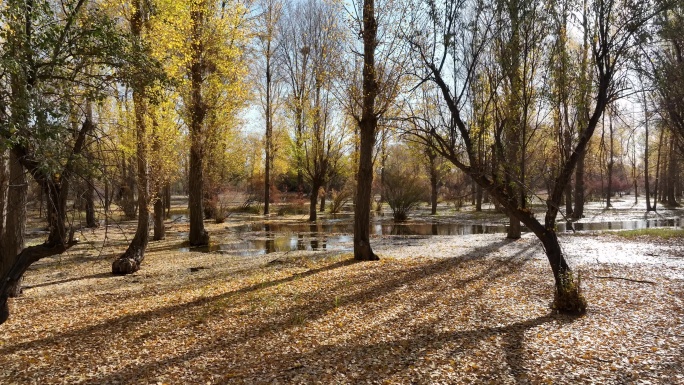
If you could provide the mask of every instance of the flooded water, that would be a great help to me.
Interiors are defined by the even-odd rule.
[[[234,227],[227,227],[227,231],[236,237],[236,241],[217,244],[201,248],[180,248],[181,251],[193,251],[227,253],[242,256],[252,256],[278,252],[302,250],[325,250],[348,251],[352,250],[353,232],[353,224],[348,221],[339,221],[331,220],[326,222],[312,223],[293,222],[287,223],[272,223],[256,222]],[[507,226],[500,224],[472,224],[429,222],[399,223],[386,222],[371,224],[371,234],[379,236],[416,237],[422,238],[431,236],[448,235],[489,234],[506,233]],[[586,223],[571,223],[575,231],[622,230],[666,227],[683,228],[682,218],[668,219],[636,220]],[[558,222],[558,232],[571,231],[567,223]],[[523,232],[528,231],[523,226]]]

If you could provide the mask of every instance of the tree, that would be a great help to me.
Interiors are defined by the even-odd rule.
[[[149,240],[149,193],[148,160],[147,106],[146,85],[143,78],[133,79],[133,101],[135,118],[137,174],[138,219],[136,232],[126,251],[112,263],[112,274],[131,274],[140,269]],[[140,0],[133,0],[131,4],[132,12],[130,23],[131,35],[142,44],[143,38],[143,19],[149,16],[145,14],[150,10],[145,10]]]
[[[64,252],[75,243],[66,223],[67,203],[70,184],[84,164],[84,154],[87,137],[94,132],[95,125],[86,114],[80,115],[81,123],[74,128],[69,122],[71,112],[64,108],[79,100],[99,100],[109,80],[125,80],[122,75],[144,67],[147,74],[155,74],[156,64],[146,60],[139,47],[96,3],[86,5],[86,0],[63,1],[59,4],[13,0],[0,10],[1,41],[13,42],[1,48],[0,85],[10,84],[12,92],[0,91],[0,137],[26,171],[39,185],[47,199],[49,235],[43,244],[27,247],[14,256],[8,254],[0,275],[0,324],[9,316],[7,301],[9,288],[15,285],[29,266],[42,258]]]
[[[375,0],[364,0],[357,4],[354,24],[361,38],[363,47],[362,51],[361,76],[361,87],[355,84],[351,85],[349,113],[357,122],[359,138],[358,149],[358,166],[354,218],[354,259],[368,261],[379,259],[370,246],[370,220],[373,172],[373,155],[378,129],[378,122],[388,112],[397,96],[401,85],[400,79],[404,72],[404,55],[403,46],[398,36],[404,14],[411,12],[407,9],[401,10],[392,16],[390,6],[382,10],[376,8]],[[378,14],[382,14],[384,23],[381,27],[378,23]],[[382,60],[376,62],[376,56]]]
[[[629,51],[634,48],[635,41],[643,26],[660,9],[652,10],[641,4],[618,4],[611,0],[597,0],[592,5],[593,16],[589,19],[594,20],[590,28],[597,34],[592,46],[596,89],[591,117],[583,130],[569,158],[563,161],[546,202],[546,211],[543,223],[535,217],[530,209],[522,206],[518,196],[509,192],[508,184],[490,175],[487,170],[478,160],[473,138],[473,125],[465,114],[470,105],[469,96],[465,92],[481,67],[483,55],[490,49],[491,33],[496,29],[492,12],[487,3],[480,2],[477,7],[465,10],[468,3],[448,0],[440,5],[433,3],[414,25],[430,25],[430,30],[414,30],[409,36],[420,82],[431,82],[440,90],[443,102],[450,111],[452,124],[442,130],[420,131],[416,132],[417,137],[428,143],[427,137],[434,141],[436,150],[480,185],[504,207],[508,213],[518,219],[530,229],[542,243],[555,280],[555,294],[554,307],[560,311],[573,312],[584,312],[586,303],[580,292],[579,285],[568,264],[559,245],[555,222],[566,187],[581,156],[584,152],[608,103],[619,96],[619,79],[621,67]],[[503,136],[495,134],[495,146],[504,148]],[[450,44],[453,40],[461,44]]]
[[[273,139],[273,121],[274,109],[277,104],[279,90],[278,85],[279,76],[277,72],[280,64],[277,52],[281,32],[280,30],[281,24],[280,19],[283,13],[283,4],[278,0],[262,0],[259,5],[261,14],[257,33],[257,37],[259,45],[257,49],[263,59],[264,82],[261,94],[265,120],[265,164],[264,187],[264,215],[268,215],[270,210],[270,196],[272,176],[272,165],[274,156]]]

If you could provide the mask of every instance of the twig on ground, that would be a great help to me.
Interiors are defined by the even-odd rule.
[[[655,285],[656,283],[657,282],[646,280],[640,280],[627,278],[623,277],[609,276],[595,276],[595,278],[602,279],[607,279],[622,280],[639,283],[643,283]]]

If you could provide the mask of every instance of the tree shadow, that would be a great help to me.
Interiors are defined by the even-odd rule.
[[[508,239],[473,250],[471,256],[445,259],[407,268],[388,278],[373,271],[354,278],[352,285],[362,289],[347,294],[345,288],[350,285],[339,280],[331,283],[333,292],[340,293],[339,300],[333,302],[325,292],[308,293],[312,297],[310,302],[292,304],[280,298],[272,317],[264,317],[247,321],[245,325],[226,333],[198,338],[188,350],[159,361],[130,365],[91,380],[85,383],[102,383],[133,378],[141,379],[152,378],[157,373],[176,365],[222,351],[230,351],[255,339],[264,338],[273,333],[284,333],[306,322],[322,319],[331,311],[341,306],[372,304],[377,298],[396,293],[407,285],[412,285],[437,275],[445,275],[461,267],[468,268],[472,262],[490,261],[490,266],[462,279],[449,279],[449,285],[462,287],[481,280],[484,284],[479,289],[468,292],[469,296],[477,297],[498,278],[515,273],[532,258],[519,257],[535,245],[531,244],[511,257],[495,261],[483,254],[481,249],[491,252],[512,242]],[[223,318],[228,308],[236,304],[225,302],[234,298],[238,301],[248,302],[252,298],[239,296],[304,279],[321,273],[335,270],[356,263],[350,259],[333,263],[283,278],[259,283],[218,295],[203,297],[188,303],[173,305],[136,314],[126,315],[95,325],[0,349],[0,354],[7,355],[22,351],[37,351],[48,349],[54,345],[73,344],[73,349],[125,335],[136,330],[136,325],[142,325],[152,321],[162,322],[166,319],[182,319],[187,322],[180,324],[187,332],[200,336],[206,332],[201,323],[193,318],[198,312],[205,312],[209,320],[219,320]],[[413,334],[412,340],[417,346],[426,345],[430,340],[423,338],[421,333],[429,331],[431,325],[426,325],[423,330]],[[441,293],[435,292],[425,295],[418,304],[427,308],[440,297]],[[465,332],[442,333],[432,331],[439,338],[454,340],[464,339]],[[288,370],[287,364],[292,362],[291,358],[274,354],[280,360],[276,370]],[[509,332],[501,328],[484,328],[483,333]],[[341,352],[346,351],[349,346],[333,346],[327,348]],[[141,344],[147,339],[155,336],[138,336],[135,343]],[[511,365],[523,366],[510,356]],[[409,312],[397,314],[397,317],[411,317]],[[512,349],[516,349],[516,339],[509,341]],[[365,345],[359,341],[356,350],[363,350]],[[390,347],[400,343],[396,341],[385,342]],[[521,324],[522,332],[531,326]],[[37,372],[50,369],[35,368]],[[373,268],[373,263],[368,263],[369,270]],[[374,312],[384,312],[382,308]],[[378,277],[386,278],[382,282]]]
[[[71,282],[90,279],[104,278],[117,277],[109,273],[98,273],[96,274],[88,275],[53,281],[46,282],[33,285],[24,285],[23,288],[26,289],[30,289],[55,285]]]

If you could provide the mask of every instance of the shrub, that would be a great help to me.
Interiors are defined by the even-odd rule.
[[[409,212],[413,209],[420,203],[428,200],[430,190],[425,180],[418,175],[415,171],[404,168],[400,163],[390,163],[385,170],[385,176],[383,184],[383,194],[387,203],[393,212],[393,216],[396,221],[403,221],[407,219]]]
[[[352,189],[345,186],[339,191],[333,189],[331,192],[331,196],[330,213],[335,214],[341,212],[343,206],[350,202],[353,195]]]

